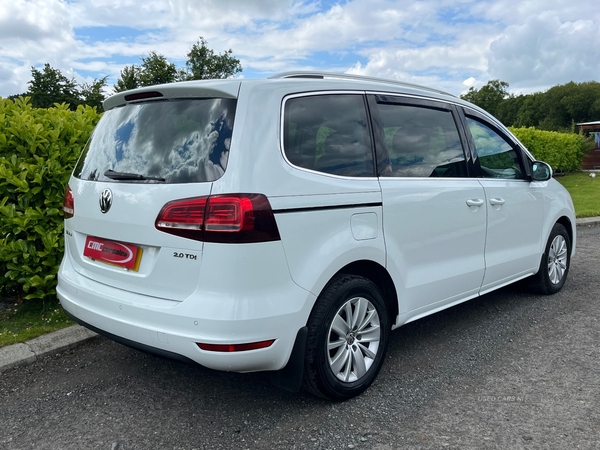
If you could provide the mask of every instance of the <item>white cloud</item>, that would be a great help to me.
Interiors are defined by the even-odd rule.
[[[477,80],[473,77],[469,77],[469,78],[463,81],[463,85],[469,88],[474,86],[475,85]]]
[[[496,78],[510,81],[511,85],[540,88],[572,81],[587,81],[599,78],[598,66],[600,59],[600,29],[597,21],[582,19],[564,22],[557,13],[547,12],[530,18],[524,23],[507,27],[503,34],[490,45],[489,71]]]
[[[0,12],[0,38],[2,42],[19,40],[30,41],[37,41],[41,39],[53,38],[58,35],[64,37],[63,32],[70,30],[69,20],[65,20],[65,4],[57,0],[36,0],[30,1],[18,0],[7,2],[3,2]]]
[[[66,6],[61,0],[15,0],[10,2],[4,2],[0,11],[0,61],[4,68],[0,81],[0,95],[9,95],[23,92],[27,87],[27,82],[30,78],[30,68],[34,65],[40,65],[47,61],[56,66],[66,67],[68,59],[67,55],[73,52],[77,45],[73,38],[71,25],[67,17]]]
[[[364,0],[144,0],[2,0],[0,11],[0,95],[4,96],[26,91],[31,66],[42,67],[46,62],[82,82],[109,75],[109,84],[115,83],[124,64],[139,64],[139,57],[155,50],[181,65],[192,43],[202,35],[217,53],[232,48],[235,56],[241,59],[245,77],[297,69],[311,69],[345,71],[428,84],[457,94],[465,90],[465,79],[478,88],[492,78],[510,82],[511,90],[546,89],[556,84],[596,78],[600,49],[600,13],[594,0],[567,2],[560,0]]]

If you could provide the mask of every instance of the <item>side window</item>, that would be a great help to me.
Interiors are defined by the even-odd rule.
[[[524,179],[524,173],[518,152],[515,148],[493,129],[478,120],[469,117],[465,117],[471,134],[478,156],[482,172],[482,176],[488,178],[513,179]]]
[[[455,122],[451,111],[414,105],[381,103],[377,105],[385,134],[385,143],[391,166],[391,170],[382,171],[381,176],[405,177],[464,177],[468,176],[463,148]]]
[[[360,177],[374,176],[373,158],[364,99],[362,95],[346,94],[328,94],[291,98],[286,101],[284,111],[283,144],[286,157],[294,165],[308,169],[341,176]]]

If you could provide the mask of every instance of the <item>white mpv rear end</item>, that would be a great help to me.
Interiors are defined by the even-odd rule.
[[[325,74],[296,75],[267,80],[217,80],[156,86],[120,93],[106,100],[104,113],[74,170],[65,193],[65,255],[59,272],[57,293],[68,314],[91,329],[132,347],[226,371],[272,371],[274,384],[295,391],[303,385],[313,393],[334,399],[345,399],[361,393],[372,383],[383,363],[391,329],[528,276],[539,292],[556,293],[564,284],[575,245],[574,213],[569,195],[551,177],[550,167],[535,160],[499,122],[471,104],[434,90],[380,80]]]

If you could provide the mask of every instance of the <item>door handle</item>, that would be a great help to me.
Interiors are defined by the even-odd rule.
[[[491,205],[496,206],[500,206],[504,204],[505,202],[505,200],[501,198],[493,198],[489,201]]]
[[[483,205],[484,204],[484,200],[482,199],[470,199],[466,201],[466,204],[470,207],[479,207]]]

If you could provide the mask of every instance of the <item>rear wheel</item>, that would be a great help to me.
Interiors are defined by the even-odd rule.
[[[308,322],[308,339],[305,360],[305,370],[304,385],[307,390],[317,395],[336,400],[343,400],[356,396],[369,387],[376,377],[383,363],[389,337],[390,323],[385,303],[377,286],[369,280],[359,276],[345,275],[337,279],[328,286],[319,297]]]
[[[558,292],[563,286],[566,280],[568,274],[570,263],[571,244],[569,235],[565,227],[561,223],[556,223],[553,228],[547,243],[544,254],[541,261],[539,271],[532,279],[532,286],[535,291],[548,295]]]

